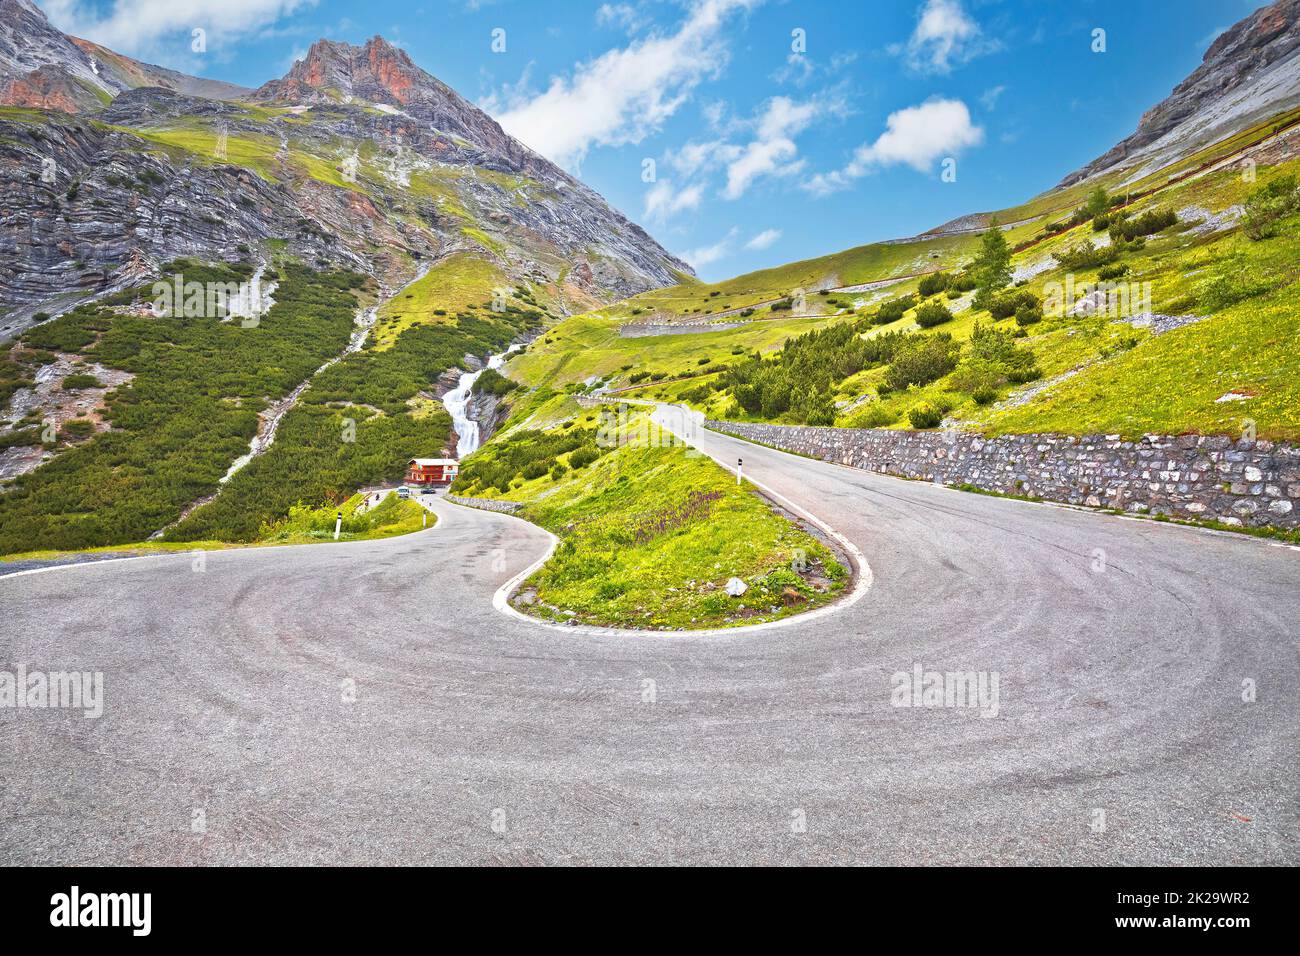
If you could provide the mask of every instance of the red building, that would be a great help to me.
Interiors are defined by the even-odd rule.
[[[417,459],[410,460],[406,477],[406,483],[416,485],[450,485],[455,479],[458,472],[458,462],[453,459]]]

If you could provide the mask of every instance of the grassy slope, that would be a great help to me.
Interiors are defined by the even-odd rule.
[[[1020,342],[1034,353],[1045,380],[1071,372],[1073,378],[1050,386],[1023,405],[977,405],[971,395],[955,388],[953,376],[876,400],[875,391],[886,368],[870,369],[839,382],[835,397],[843,409],[835,424],[851,427],[910,427],[908,411],[922,404],[935,405],[964,425],[996,433],[1010,431],[1115,432],[1134,437],[1146,431],[1240,433],[1247,418],[1263,437],[1296,438],[1300,361],[1296,354],[1295,264],[1300,258],[1296,221],[1287,222],[1280,237],[1253,243],[1234,228],[1207,234],[1195,229],[1200,214],[1190,213],[1187,221],[1148,239],[1144,249],[1125,252],[1120,261],[1130,269],[1121,282],[1151,282],[1153,312],[1210,316],[1201,323],[1159,336],[1103,316],[1049,317]],[[738,289],[766,296],[783,281],[810,283],[822,267],[827,282],[834,257],[824,257],[732,280],[712,286],[693,283],[645,294],[614,308],[568,320],[510,365],[511,374],[529,383],[558,387],[599,377],[609,387],[627,386],[632,376],[645,371],[694,376],[684,381],[645,382],[632,396],[686,400],[710,414],[744,419],[726,393],[699,389],[717,377],[697,373],[723,368],[749,351],[773,352],[787,337],[858,316],[752,324],[727,331],[622,339],[617,328],[625,320],[644,321],[656,313],[630,314],[656,300],[715,308],[742,302]],[[1300,167],[1293,159],[1277,168],[1259,167],[1259,183],[1246,183],[1235,167],[1199,175],[1132,204],[1131,212],[1194,207],[1216,215],[1242,203],[1256,185]],[[1061,217],[1054,214],[1008,233],[1012,244],[1035,237],[1039,242],[1014,257],[1013,266],[1049,265],[1024,286],[1042,298],[1048,283],[1065,281],[1066,272],[1050,256],[1104,235],[1085,223],[1058,236],[1043,237],[1043,222]],[[1074,208],[1096,183],[1048,194],[1000,215],[1003,220]],[[1269,133],[1275,120],[1187,158],[1172,169],[1191,171]],[[954,320],[937,328],[964,342],[977,322],[989,325],[992,319],[940,294],[937,299],[957,312]],[[866,334],[915,330],[914,312]],[[1247,284],[1255,296],[1233,303],[1217,286]],[[893,257],[879,273],[851,275],[856,282],[898,274],[899,259]],[[1172,173],[1163,170],[1134,183],[1135,190],[1166,181]],[[922,260],[926,245],[883,247]],[[917,279],[888,288],[890,298],[915,291]],[[1216,401],[1232,389],[1251,397],[1237,403]],[[1076,274],[1076,282],[1096,281],[1096,269]],[[1007,399],[1021,386],[1003,385],[997,398]],[[863,248],[842,254],[869,263]],[[706,354],[712,361],[702,368],[693,364]],[[1124,178],[1118,172],[1105,177],[1112,184]],[[1015,329],[1007,319],[996,327]]]
[[[733,478],[712,461],[684,447],[663,441],[622,443],[593,463],[554,479],[549,473],[528,481],[518,475],[506,493],[465,482],[457,486],[458,493],[502,498],[525,504],[522,515],[557,534],[562,541],[554,557],[524,586],[535,593],[535,603],[520,608],[556,620],[613,626],[666,629],[734,626],[775,619],[825,604],[842,590],[848,575],[826,547],[772,508],[749,487],[738,487]],[[490,459],[504,453],[514,439],[504,432],[475,456]],[[551,434],[598,427],[594,412],[568,419],[576,425],[551,429]],[[740,599],[729,598],[721,588],[733,575],[744,579],[751,589]],[[808,562],[809,572],[800,576],[791,566],[800,556]],[[628,424],[631,434],[639,434],[644,422],[635,418]],[[556,456],[559,463],[569,462],[572,452]]]
[[[641,370],[664,373],[668,376],[697,373],[710,370],[728,361],[733,350],[773,349],[790,336],[837,321],[832,317],[755,323],[731,330],[636,337],[624,337],[618,332],[622,323],[601,313],[581,315],[562,321],[508,365],[510,376],[530,384],[547,384],[558,387],[595,378],[607,380],[612,387],[631,385],[630,376]],[[701,366],[699,359],[710,358],[708,366]]]
[[[373,334],[378,349],[390,348],[404,330],[420,324],[446,324],[459,310],[479,307],[492,299],[492,289],[506,282],[505,273],[494,264],[468,253],[456,253],[441,261],[422,278],[382,305]]]
[[[810,294],[823,288],[847,286],[953,266],[973,250],[975,242],[971,236],[961,236],[894,244],[871,244],[820,257],[762,270],[712,284],[695,281],[644,293],[609,311],[611,315],[630,316],[635,308],[663,318],[704,317],[728,307],[738,308],[781,297],[801,288]]]

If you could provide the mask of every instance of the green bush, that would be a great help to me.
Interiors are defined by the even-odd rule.
[[[1104,267],[1098,272],[1098,279],[1101,281],[1110,281],[1121,277],[1129,273],[1130,269],[1127,264],[1118,264]]]
[[[1300,190],[1295,174],[1288,174],[1277,177],[1254,190],[1247,198],[1244,205],[1243,231],[1253,242],[1276,236],[1278,220],[1300,209]]]
[[[900,391],[912,385],[922,386],[934,381],[953,371],[957,364],[960,347],[946,332],[914,336],[898,350],[885,374],[884,383],[889,389]]]
[[[1022,305],[1017,311],[1015,317],[1016,324],[1022,328],[1041,322],[1043,319],[1043,314],[1041,308],[1027,305]]]
[[[998,393],[996,389],[991,386],[983,385],[976,388],[972,393],[972,397],[977,405],[984,406],[993,402],[997,397]]]
[[[600,448],[594,445],[585,445],[579,448],[570,455],[568,463],[571,469],[578,470],[583,468],[599,459],[602,454]]]
[[[941,303],[936,301],[923,304],[916,311],[915,321],[922,328],[930,328],[953,320],[953,315],[949,309]]]
[[[1021,308],[1041,309],[1040,299],[1026,288],[1008,291],[994,297],[988,302],[987,309],[994,319],[1003,319],[1013,317]]]
[[[66,391],[75,391],[84,389],[97,388],[103,387],[102,383],[92,374],[76,373],[65,377],[61,384],[62,389]]]
[[[69,438],[84,438],[93,434],[95,430],[93,422],[87,419],[73,419],[64,422],[60,430],[60,435]]]
[[[1213,274],[1196,287],[1196,298],[1202,308],[1212,311],[1224,309],[1244,300],[1268,293],[1275,287],[1275,280],[1257,274],[1237,257],[1231,257],[1215,267]]]
[[[1114,246],[1099,248],[1089,240],[1067,250],[1058,251],[1052,255],[1061,266],[1070,271],[1081,271],[1099,267],[1115,261],[1119,255],[1119,250]]]
[[[472,390],[476,394],[488,394],[500,397],[521,387],[520,383],[513,381],[494,369],[489,368],[484,370],[475,381]]]
[[[915,296],[909,295],[886,301],[879,306],[872,320],[873,324],[880,325],[887,324],[901,319],[916,303]]]
[[[948,288],[950,281],[950,276],[942,271],[925,275],[918,284],[918,292],[923,297],[928,297],[943,291]]]
[[[1122,219],[1111,224],[1109,232],[1113,242],[1117,244],[1124,243],[1159,232],[1174,225],[1179,221],[1177,215],[1171,208],[1151,211],[1130,219]]]
[[[922,404],[912,408],[908,413],[909,420],[915,429],[929,429],[938,427],[942,420],[942,412],[928,404]]]

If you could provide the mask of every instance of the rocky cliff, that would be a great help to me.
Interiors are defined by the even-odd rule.
[[[1122,165],[1156,168],[1285,110],[1300,105],[1300,0],[1276,0],[1226,30],[1206,49],[1201,66],[1175,87],[1171,95],[1144,114],[1136,132],[1087,166],[1067,176],[1059,185],[1066,186]]]

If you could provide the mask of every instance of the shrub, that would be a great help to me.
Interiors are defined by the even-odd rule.
[[[961,292],[971,291],[976,288],[977,283],[974,276],[966,272],[954,274],[950,279],[949,284],[949,289]]]
[[[572,453],[569,458],[569,467],[575,470],[581,469],[594,462],[601,457],[601,452],[599,448],[593,445],[585,445]]]
[[[905,313],[915,305],[915,296],[909,295],[887,301],[878,308],[873,319],[873,324],[880,325],[887,324],[901,319]]]
[[[917,429],[929,429],[938,427],[942,420],[942,412],[928,404],[921,404],[909,410],[908,417],[913,427]]]
[[[103,387],[103,385],[94,375],[81,373],[67,375],[61,384],[64,391],[74,391],[78,390]]]
[[[1022,308],[1041,309],[1040,300],[1031,292],[1025,289],[1007,291],[991,299],[987,307],[990,314],[996,319],[1003,319],[1012,317]]]
[[[1243,230],[1252,241],[1260,241],[1276,234],[1278,220],[1300,209],[1300,191],[1294,174],[1288,174],[1276,178],[1253,191],[1247,198],[1244,205]]]
[[[568,467],[561,463],[557,462],[551,470],[550,474],[552,481],[557,481],[563,478],[569,471]]]
[[[1098,272],[1098,279],[1101,281],[1110,281],[1121,277],[1127,274],[1130,270],[1128,264],[1118,264],[1104,267]]]
[[[1130,242],[1136,239],[1159,232],[1177,223],[1179,218],[1172,209],[1150,211],[1132,219],[1121,219],[1111,224],[1109,232],[1114,243]]]
[[[918,292],[923,297],[928,297],[943,291],[948,288],[950,281],[950,276],[942,271],[924,276],[918,284]]]
[[[64,422],[60,430],[62,436],[74,438],[84,438],[90,436],[94,431],[94,424],[90,420],[84,419],[75,419]]]
[[[911,385],[921,386],[937,380],[956,368],[960,347],[947,333],[936,333],[930,335],[916,336],[897,351],[885,375],[884,382],[891,390],[902,390]]]
[[[1021,384],[1036,380],[1041,377],[1041,373],[1036,364],[1032,364],[1026,367],[1012,369],[1008,374],[1007,378],[1009,382]]]
[[[972,397],[976,404],[982,406],[988,405],[996,399],[998,394],[996,389],[991,386],[983,385],[976,388],[972,393]]]
[[[864,428],[878,428],[893,423],[897,416],[884,408],[878,403],[873,403],[863,412],[859,414],[855,422],[855,427]]]
[[[1200,283],[1196,290],[1198,301],[1202,307],[1211,310],[1223,309],[1250,298],[1262,295],[1272,290],[1274,283],[1270,280],[1253,273],[1250,269],[1241,267],[1234,257],[1216,268],[1214,275]]]
[[[940,302],[931,302],[922,305],[917,309],[915,319],[920,328],[930,328],[950,321],[954,318],[950,310]]]
[[[1061,266],[1071,271],[1079,271],[1094,268],[1114,262],[1118,258],[1119,250],[1113,246],[1104,248],[1098,248],[1090,241],[1086,241],[1074,247],[1054,253],[1054,257]]]
[[[1015,319],[1018,326],[1022,328],[1041,322],[1043,319],[1043,314],[1041,308],[1027,305],[1022,305],[1016,312]]]
[[[523,470],[522,477],[526,480],[533,480],[539,478],[548,473],[552,464],[547,460],[540,460],[529,463]]]
[[[521,387],[520,383],[514,381],[502,375],[496,369],[485,369],[475,381],[472,391],[477,394],[490,394],[499,397]]]

